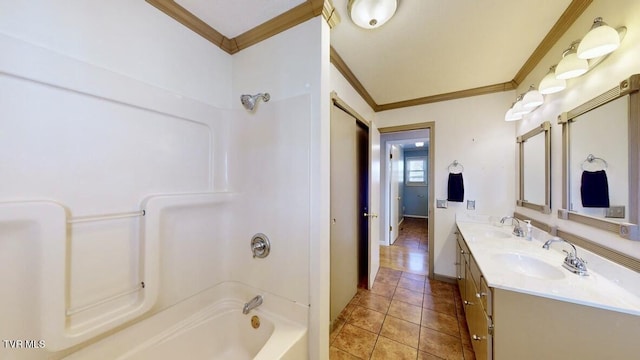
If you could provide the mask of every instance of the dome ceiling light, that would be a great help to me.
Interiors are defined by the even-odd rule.
[[[397,8],[397,0],[349,0],[348,5],[348,12],[353,22],[358,26],[365,29],[373,29],[381,26],[389,20],[394,15]]]

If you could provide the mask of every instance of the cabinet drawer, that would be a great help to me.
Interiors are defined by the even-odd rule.
[[[459,250],[459,254],[462,255],[467,262],[469,261],[470,253],[469,249],[464,239],[460,233],[458,231],[457,239],[458,245],[460,249]]]

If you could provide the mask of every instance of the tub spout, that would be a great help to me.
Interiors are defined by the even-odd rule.
[[[247,314],[253,309],[259,306],[263,303],[263,299],[262,295],[257,295],[248,302],[244,304],[243,309],[243,314]]]

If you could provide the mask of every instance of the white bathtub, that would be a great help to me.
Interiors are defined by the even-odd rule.
[[[71,360],[90,359],[146,360],[181,359],[231,359],[235,360],[248,359],[307,359],[307,325],[308,308],[267,293],[261,292],[239,283],[227,282],[218,285],[135,324],[76,352],[65,358]],[[242,313],[243,304],[259,293],[264,296],[263,304],[246,315]],[[259,316],[260,326],[255,330],[250,323],[253,315]]]

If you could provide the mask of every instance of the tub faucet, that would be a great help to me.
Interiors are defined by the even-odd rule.
[[[243,314],[248,314],[252,309],[256,308],[262,304],[263,302],[263,296],[261,295],[257,295],[248,302],[244,304],[243,309]]]
[[[517,236],[518,237],[523,237],[525,236],[524,231],[521,226],[520,222],[517,218],[510,216],[504,216],[500,221],[501,225],[502,223],[503,225],[506,220],[511,219],[513,225],[513,220],[515,220],[517,224],[514,224],[513,235]]]
[[[583,276],[588,276],[586,265],[586,261],[581,258],[577,257],[577,250],[574,244],[564,239],[557,237],[553,237],[546,241],[542,247],[548,250],[551,244],[555,242],[565,242],[571,246],[574,252],[571,253],[563,250],[566,254],[563,265],[564,268],[576,274]]]

